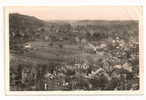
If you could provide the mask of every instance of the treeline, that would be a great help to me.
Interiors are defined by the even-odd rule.
[[[137,41],[138,41],[138,21],[106,21],[92,20],[72,21],[43,21],[32,16],[23,15],[15,13],[9,15],[9,20],[10,26],[9,24],[10,34],[10,47],[16,46],[17,44],[24,43],[28,41],[33,41],[37,39],[41,40],[45,40],[53,42],[56,41],[63,41],[74,42],[76,41],[76,37],[80,39],[85,39],[89,41],[97,41],[103,39],[114,38],[118,36],[119,37],[123,39],[129,41],[127,40],[133,39]]]

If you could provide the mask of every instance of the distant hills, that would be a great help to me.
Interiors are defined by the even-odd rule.
[[[10,34],[10,45],[14,45],[24,43],[28,41],[42,40],[43,41],[45,40],[53,42],[55,41],[59,41],[61,40],[71,42],[75,41],[76,36],[77,37],[80,39],[85,39],[89,41],[97,41],[101,39],[106,39],[110,37],[113,38],[117,36],[126,40],[127,39],[128,41],[129,37],[138,40],[138,21],[136,20],[129,20],[121,21],[115,20],[117,21],[96,20],[60,20],[48,21],[44,21],[32,16],[24,15],[16,13],[13,13],[9,15],[9,20],[10,26],[9,24]]]

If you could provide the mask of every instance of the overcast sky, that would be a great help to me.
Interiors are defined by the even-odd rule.
[[[140,6],[57,6],[48,6],[50,7],[44,6],[20,6],[18,7],[14,6],[16,7],[12,6],[14,7],[7,7],[10,13],[18,13],[27,15],[34,16],[40,19],[47,20],[86,20],[84,19],[93,20],[138,20],[140,17],[142,13],[142,7]]]

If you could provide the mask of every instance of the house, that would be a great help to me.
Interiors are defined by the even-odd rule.
[[[29,48],[27,49],[31,48],[32,48],[32,47],[31,43],[25,43],[24,46],[24,48]]]
[[[35,68],[28,67],[24,67],[22,70],[21,75],[21,83],[26,85],[29,84],[33,83],[36,79],[37,81],[37,72]]]

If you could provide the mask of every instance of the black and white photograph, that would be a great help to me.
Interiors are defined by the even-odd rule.
[[[30,91],[40,92],[38,91],[49,92],[60,91],[64,92],[77,91],[77,92],[84,91],[88,92],[93,91],[95,95],[95,93],[107,91],[115,92],[124,91],[134,92],[135,91],[140,91],[143,86],[141,86],[142,82],[141,72],[143,72],[143,68],[141,60],[141,41],[142,41],[140,37],[142,33],[141,28],[142,6],[49,6],[12,6],[10,7],[6,7],[6,19],[7,25],[6,29],[7,57],[6,75],[8,88],[9,92]]]

